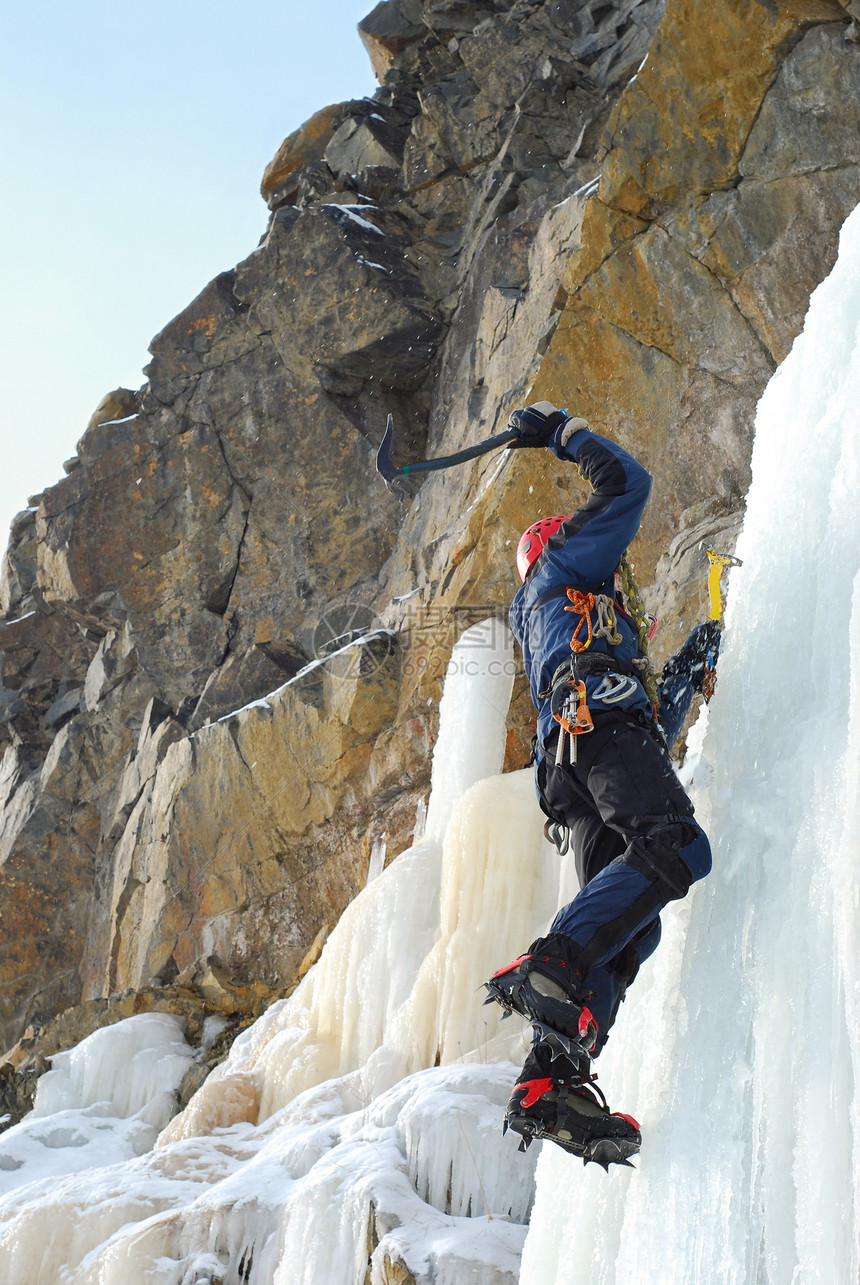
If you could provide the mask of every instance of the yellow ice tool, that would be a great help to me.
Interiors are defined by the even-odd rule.
[[[710,564],[708,578],[708,586],[710,601],[710,607],[709,620],[719,620],[722,615],[722,603],[720,587],[720,582],[722,571],[725,567],[742,565],[742,561],[731,555],[718,553],[709,548],[705,548]]]

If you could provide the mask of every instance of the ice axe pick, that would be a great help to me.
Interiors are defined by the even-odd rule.
[[[394,430],[393,417],[390,413],[387,418],[386,429],[376,457],[376,467],[389,490],[395,491],[392,483],[399,477],[404,477],[417,473],[442,470],[478,457],[510,442],[518,436],[518,429],[510,428],[475,445],[449,455],[415,462],[398,467],[393,466],[391,455]]]

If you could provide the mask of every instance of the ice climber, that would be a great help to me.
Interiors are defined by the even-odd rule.
[[[652,478],[629,453],[546,401],[512,413],[509,424],[519,432],[512,447],[549,447],[560,460],[573,462],[593,488],[587,502],[572,515],[546,518],[529,527],[519,542],[516,561],[522,582],[510,610],[510,624],[520,645],[537,715],[536,784],[548,835],[563,852],[571,844],[581,887],[577,897],[559,910],[547,933],[488,981],[489,998],[532,1022],[533,1044],[506,1110],[505,1125],[523,1136],[522,1149],[534,1138],[549,1138],[588,1162],[625,1163],[641,1146],[639,1126],[629,1115],[611,1113],[595,1083],[590,1064],[603,1047],[627,987],[660,940],[660,911],[711,870],[711,848],[670,762],[667,748],[678,734],[695,690],[701,691],[719,647],[719,623],[698,625],[664,670],[659,690],[644,653],[649,625],[639,603],[624,599],[625,551],[638,530]]]

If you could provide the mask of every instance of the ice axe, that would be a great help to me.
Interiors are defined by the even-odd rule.
[[[510,442],[520,435],[516,428],[510,428],[475,445],[449,455],[415,462],[398,467],[393,466],[391,455],[394,430],[393,417],[390,413],[387,418],[386,430],[376,456],[376,467],[389,490],[394,491],[393,483],[396,478],[409,476],[414,473],[429,472],[445,469],[478,457]]]
[[[720,585],[722,570],[727,567],[743,565],[741,560],[731,555],[716,552],[708,547],[702,542],[699,547],[705,551],[709,560],[708,587],[710,602],[709,620],[719,620],[722,615],[722,603]]]
[[[720,584],[722,570],[727,567],[743,565],[741,560],[731,555],[720,553],[708,548],[703,541],[699,547],[705,551],[709,560],[708,587],[710,602],[709,620],[719,621],[722,615],[722,602]],[[716,662],[714,653],[709,651],[705,661],[705,673],[703,678],[702,689],[706,703],[710,701],[715,687],[716,679],[715,666]]]

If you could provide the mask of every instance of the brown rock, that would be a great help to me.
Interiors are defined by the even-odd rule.
[[[751,131],[738,167],[741,181],[735,190],[708,198],[691,217],[685,233],[695,254],[725,283],[745,315],[754,323],[777,362],[783,360],[800,328],[812,288],[830,271],[835,258],[835,239],[811,234],[813,229],[836,229],[860,197],[860,123],[857,119],[860,67],[843,40],[844,27],[827,25],[808,32],[786,58]]]
[[[142,664],[150,669],[169,703],[176,709],[189,689],[199,688],[225,649],[226,629],[223,618],[206,607],[211,596],[216,596],[235,561],[245,524],[248,499],[229,473],[216,433],[202,424],[176,433],[165,451],[148,441],[146,420],[135,419],[90,430],[80,444],[82,467],[44,494],[36,521],[39,544],[37,583],[47,602],[90,602],[106,594],[121,595]],[[206,517],[205,527],[198,527],[192,513]],[[177,643],[173,649],[167,641],[172,635]]]
[[[138,392],[124,388],[119,388],[106,394],[99,403],[88,424],[88,429],[95,429],[106,423],[124,419],[135,414],[138,408]]]
[[[0,901],[6,946],[5,966],[0,977],[0,1043],[9,1048],[37,1012],[50,1017],[80,997],[80,966],[89,914],[99,822],[95,807],[78,801],[87,772],[76,751],[74,730],[70,724],[58,733],[40,772],[28,774],[21,752],[8,748],[3,760],[2,789],[3,828],[0,834]]]
[[[393,1259],[386,1254],[383,1258],[380,1270],[382,1285],[416,1285],[415,1278],[404,1264]]]
[[[108,975],[90,974],[90,990],[138,988],[155,975],[184,974],[214,953],[222,961],[214,972],[188,974],[205,998],[225,974],[244,986],[286,987],[292,982],[321,922],[332,922],[362,884],[365,872],[358,844],[350,852],[350,835],[367,825],[367,800],[342,807],[349,780],[359,778],[367,768],[374,734],[394,715],[398,657],[379,658],[371,673],[338,676],[337,667],[323,670],[324,708],[303,703],[299,688],[288,687],[270,699],[270,705],[251,709],[168,746],[135,803],[113,857],[113,881],[106,894],[111,917],[91,939],[89,954],[95,961],[111,960]],[[322,825],[340,829],[339,841],[330,827],[324,850],[314,849]]]
[[[11,521],[8,547],[3,557],[0,572],[0,609],[4,615],[11,615],[27,598],[35,582],[36,572],[37,541],[35,525],[35,507],[18,513]]]
[[[834,0],[803,0],[767,5],[752,0],[716,5],[700,0],[671,0],[647,60],[619,102],[610,125],[609,150],[602,169],[600,195],[602,202],[640,217],[654,219],[683,202],[734,185],[740,156],[759,110],[791,42],[810,25],[844,19],[844,9]]]
[[[20,749],[25,760],[34,767],[41,762],[60,726],[74,712],[75,699],[72,693],[80,692],[90,661],[97,647],[97,636],[83,636],[79,623],[63,611],[46,610],[43,603],[32,599],[20,605],[31,607],[17,618],[0,621],[0,651],[3,657],[3,679],[0,688],[0,747],[15,745]]]
[[[318,111],[303,125],[286,138],[265,171],[261,186],[261,194],[271,210],[275,210],[282,206],[295,204],[298,194],[299,176],[302,170],[313,163],[321,161],[340,121],[341,114],[346,105],[342,103]]]
[[[372,112],[363,118],[349,117],[336,131],[326,149],[325,162],[335,174],[350,176],[372,167],[386,167],[392,170],[398,170],[402,159],[404,136],[400,130],[393,128],[377,113]]]
[[[24,1070],[19,1070],[9,1061],[0,1062],[0,1132],[16,1124],[32,1109],[39,1078],[49,1067],[49,1063],[42,1058],[33,1065]]]

